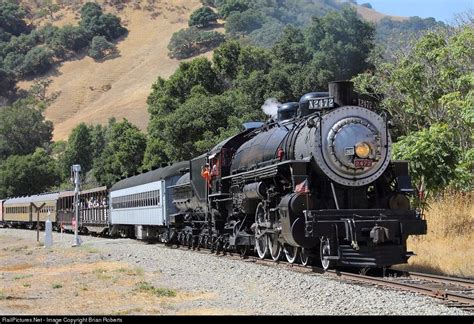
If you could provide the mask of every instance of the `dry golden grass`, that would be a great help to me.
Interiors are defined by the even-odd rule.
[[[355,6],[355,8],[358,14],[362,16],[365,20],[376,23],[380,21],[382,19],[386,17],[388,17],[394,20],[398,21],[402,21],[407,19],[406,17],[396,16],[392,16],[381,13],[369,8],[361,6]]]
[[[173,33],[187,26],[188,17],[196,9],[202,5],[199,0],[156,0],[154,6],[154,11],[133,8],[128,6],[120,12],[106,5],[106,11],[119,16],[129,31],[128,36],[118,42],[119,56],[113,59],[97,62],[89,57],[80,55],[75,59],[63,63],[44,77],[53,80],[48,90],[50,94],[54,92],[60,93],[57,99],[46,111],[46,118],[54,123],[54,140],[66,139],[73,128],[81,122],[97,124],[105,124],[111,116],[119,120],[125,118],[144,130],[149,122],[146,99],[151,91],[151,86],[158,76],[167,78],[175,71],[179,64],[179,60],[169,58],[167,46]],[[61,10],[61,18],[53,23],[60,26],[68,23],[78,24],[78,16],[69,8]],[[31,85],[33,81],[21,81],[19,87],[25,89]],[[155,18],[152,13],[159,13]]]
[[[410,270],[464,277],[474,278],[474,202],[473,204],[474,192],[466,194],[456,194],[448,193],[430,202],[430,208],[425,213],[428,226],[428,231],[427,235],[415,237],[410,237],[408,241],[408,249],[413,251],[418,255],[410,258],[408,266],[403,266]]]
[[[79,248],[63,247],[56,245],[51,249],[45,249],[36,245],[34,231],[29,238],[17,238],[13,229],[11,233],[1,233],[0,238],[0,266],[0,312],[25,315],[51,315],[58,314],[79,315],[90,314],[94,315],[171,314],[195,315],[206,314],[241,314],[235,309],[212,309],[196,308],[190,309],[182,306],[192,301],[214,300],[219,298],[218,294],[206,292],[184,292],[168,287],[159,270],[150,271],[122,261],[102,260],[100,248],[91,253],[86,243]]]
[[[101,250],[91,254],[86,248],[55,247],[50,250],[35,246],[34,234],[30,239],[19,239],[13,235],[1,233],[0,240],[1,251],[0,260],[0,310],[11,314],[34,315],[44,315],[63,314],[74,315],[89,314],[98,315],[102,314],[115,315],[142,314],[175,314],[179,312],[182,304],[194,300],[205,300],[218,298],[213,294],[198,292],[182,292],[168,287],[159,271],[148,271],[125,262],[103,260],[100,256]]]

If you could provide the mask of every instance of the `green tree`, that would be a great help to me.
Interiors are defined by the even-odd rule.
[[[92,40],[91,44],[88,51],[88,55],[96,60],[102,59],[117,52],[117,50],[114,44],[110,42],[108,42],[105,36],[95,36]]]
[[[26,54],[20,71],[21,75],[24,76],[40,74],[44,73],[49,70],[52,65],[52,59],[53,53],[49,50],[42,47],[35,47]]]
[[[247,46],[242,48],[239,58],[238,65],[239,63],[239,72],[244,76],[248,75],[254,71],[261,71],[267,73],[271,69],[272,65],[272,59],[271,55],[269,51],[265,49],[249,46]]]
[[[91,139],[92,155],[94,158],[94,160],[100,156],[105,148],[106,144],[106,136],[108,127],[99,124],[94,126],[89,126],[90,133]]]
[[[176,104],[184,102],[189,95],[193,87],[200,84],[204,89],[210,93],[217,93],[221,90],[216,72],[214,70],[210,61],[207,58],[201,57],[195,59],[190,62],[182,62],[174,74],[166,81],[160,78],[153,86],[153,91],[148,98],[149,110],[156,112],[158,114],[162,112],[167,113],[175,109]]]
[[[201,85],[194,87],[188,100],[171,113],[165,116],[159,116],[152,119],[149,129],[153,131],[149,136],[145,166],[149,167],[156,163],[171,160],[176,161],[191,158],[208,150],[225,138],[238,132],[242,123],[249,120],[259,119],[263,117],[260,109],[255,109],[246,95],[239,91],[227,91],[219,95],[210,96]],[[154,159],[149,152],[163,152],[158,158]]]
[[[195,27],[192,27],[187,29],[183,29],[173,34],[168,47],[170,57],[181,59],[188,58],[210,50],[221,44],[225,39],[224,35],[218,32],[212,31],[202,31]]]
[[[422,18],[415,16],[402,21],[393,20],[386,16],[377,23],[376,34],[376,42],[382,45],[384,57],[388,60],[393,58],[393,52],[401,50],[409,50],[409,46],[411,42],[407,40],[418,39],[423,36],[426,32],[438,29],[444,29],[449,27],[442,22],[437,21],[433,18]]]
[[[79,26],[66,25],[53,31],[52,35],[46,34],[46,43],[54,52],[56,56],[60,57],[64,57],[67,52],[70,51],[76,52],[87,46],[89,44],[89,40],[84,29]]]
[[[39,148],[32,154],[21,156],[17,155],[13,155],[9,157],[4,161],[0,163],[0,189],[0,197],[10,197],[36,194],[47,191],[52,187],[59,184],[59,173],[55,161],[48,155],[44,149]]]
[[[306,33],[295,27],[288,27],[282,33],[282,37],[271,50],[250,46],[244,46],[235,41],[230,41],[223,44],[214,51],[213,65],[205,57],[181,64],[179,69],[167,80],[160,78],[156,81],[148,98],[148,110],[150,114],[147,144],[143,168],[150,168],[164,162],[186,159],[204,152],[223,139],[240,131],[242,123],[251,120],[261,120],[265,118],[260,108],[267,98],[275,98],[281,101],[297,101],[303,93],[327,88],[327,80],[336,75],[341,75],[338,64],[328,65],[321,69],[322,61],[316,61],[312,55],[315,49],[309,48]],[[336,19],[330,19],[325,21],[327,33],[334,32],[337,26],[330,25],[341,23]],[[349,58],[341,62],[349,67]],[[362,70],[361,66],[353,68],[353,72]],[[353,18],[354,12],[348,12],[349,18]],[[355,22],[351,22],[355,27],[360,26]],[[220,7],[224,2],[215,3]],[[319,50],[322,56],[323,45]],[[314,77],[307,82],[309,76]],[[322,34],[322,39],[328,35]]]
[[[94,176],[102,184],[109,186],[121,178],[130,176],[139,170],[142,164],[146,143],[146,138],[137,127],[133,125],[125,119],[121,122],[112,124],[109,129],[107,135],[107,143],[99,159],[94,165]]]
[[[50,144],[52,137],[53,124],[49,121],[45,121],[44,117],[42,113],[44,108],[37,100],[30,98],[17,101],[13,105],[0,109],[0,159],[4,159],[11,155],[24,155],[33,153],[37,147],[44,147]]]
[[[212,24],[217,22],[217,16],[211,8],[207,7],[201,7],[193,12],[190,17],[188,23],[189,27],[195,26],[199,28],[202,28],[210,26]]]
[[[436,139],[440,132],[439,125],[444,125],[446,133],[449,129],[449,136],[443,137],[458,154],[452,154],[457,162],[448,164],[450,171],[444,168],[436,168],[437,176],[444,181],[428,182],[428,189],[437,190],[446,185],[449,178],[452,186],[462,182],[465,190],[473,189],[473,167],[472,158],[473,154],[474,104],[474,73],[471,67],[474,54],[474,29],[470,26],[465,26],[452,32],[433,32],[427,34],[414,44],[409,52],[397,52],[394,61],[382,63],[376,61],[377,70],[375,72],[362,74],[355,79],[358,91],[364,93],[385,94],[381,104],[391,115],[395,126],[394,137],[405,136],[407,141],[419,149],[417,154],[431,156],[433,148],[423,142]],[[411,165],[412,169],[417,169],[425,175],[425,180],[433,176],[427,170],[432,166],[428,160],[415,160]],[[448,148],[440,146],[439,155]],[[433,159],[433,163],[440,163],[439,159]],[[453,168],[457,172],[451,172]]]
[[[233,12],[243,12],[249,9],[250,7],[250,1],[248,0],[225,0],[219,7],[219,14],[220,14],[222,18],[226,18]]]
[[[311,59],[310,53],[307,49],[303,32],[299,28],[289,25],[284,29],[282,37],[276,42],[272,49],[273,53],[277,59],[284,63],[291,64],[307,64]]]
[[[63,179],[67,179],[70,173],[70,167],[74,164],[80,164],[84,174],[88,172],[92,168],[92,164],[94,156],[93,153],[92,138],[90,128],[83,123],[81,123],[74,128],[69,136],[66,149],[61,160],[61,166]]]
[[[22,34],[18,36],[13,36],[8,43],[6,43],[2,50],[2,55],[5,56],[10,53],[19,54],[25,54],[27,53],[36,46],[37,42],[36,34]]]
[[[111,41],[127,33],[127,29],[121,25],[120,18],[115,16],[111,14],[103,14],[102,9],[97,3],[87,2],[81,9],[81,17],[80,26],[84,28],[85,31],[88,35],[89,39],[91,39],[95,36],[105,36],[107,40]]]
[[[166,143],[162,136],[158,130],[160,129],[158,125],[162,125],[162,120],[159,118],[152,118],[149,124],[148,129],[154,131],[159,134],[149,134],[147,141],[144,157],[142,169],[145,170],[150,170],[159,167],[161,163],[172,161],[173,159],[166,154],[164,150]]]
[[[16,76],[21,76],[22,72],[22,68],[24,63],[25,57],[25,55],[21,54],[12,53],[8,53],[4,59],[3,62],[3,66],[6,72],[12,74]]]
[[[0,97],[2,97],[6,99],[11,98],[16,92],[16,81],[13,74],[9,73],[4,70],[0,68]]]
[[[201,0],[201,2],[204,6],[208,6],[216,8],[218,3],[222,1],[220,0]]]
[[[97,30],[93,35],[101,35],[106,37],[110,41],[114,40],[126,34],[129,31],[124,27],[122,26],[120,18],[111,14],[105,14],[101,16],[97,25]]]
[[[332,12],[321,18],[314,18],[312,24],[306,31],[306,41],[308,48],[313,54],[313,59],[307,74],[306,89],[327,88],[327,82],[334,80],[349,79],[371,67],[366,61],[370,52],[374,46],[374,26],[360,19],[354,9],[347,8],[340,12]]]
[[[18,5],[12,1],[2,1],[0,4],[0,30],[2,30],[10,35],[15,35],[17,36],[23,33],[27,33],[31,30],[24,20],[26,16],[27,12],[25,8]]]
[[[262,27],[262,16],[256,11],[252,10],[248,10],[243,12],[233,12],[227,17],[226,22],[225,28],[227,33],[232,36],[239,36],[245,34],[251,33],[253,31]]]
[[[233,79],[236,77],[238,70],[238,65],[241,48],[239,42],[235,41],[227,41],[214,50],[213,59],[214,66],[217,72],[223,76],[229,79]]]
[[[394,146],[394,151],[393,155],[395,159],[410,160],[411,171],[411,175],[419,188],[423,187],[435,192],[443,189],[447,187],[455,176],[460,152],[459,147],[452,145],[452,133],[447,124],[433,124],[429,128],[414,132],[406,136],[402,136]]]
[[[87,24],[94,18],[100,17],[103,13],[102,9],[100,5],[94,2],[86,2],[81,8],[81,23]]]

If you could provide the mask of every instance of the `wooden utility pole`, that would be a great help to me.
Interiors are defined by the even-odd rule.
[[[31,207],[34,207],[37,213],[37,242],[39,242],[39,217],[40,211],[46,204],[47,203],[43,203],[41,206],[37,207],[34,203],[31,203]]]

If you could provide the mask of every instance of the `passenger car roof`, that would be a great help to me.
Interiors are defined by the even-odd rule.
[[[111,187],[110,191],[114,191],[128,188],[166,179],[172,176],[181,175],[180,170],[187,168],[189,168],[189,161],[185,161],[181,162],[178,162],[166,167],[160,168],[144,173],[124,179],[118,182]]]

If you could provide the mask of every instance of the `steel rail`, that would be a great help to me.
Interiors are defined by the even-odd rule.
[[[367,283],[374,283],[381,284],[388,287],[410,291],[446,300],[453,301],[465,304],[469,306],[474,306],[474,297],[461,295],[461,294],[445,291],[435,288],[426,287],[422,285],[418,284],[411,284],[397,281],[374,277],[370,277],[363,275],[356,274],[329,270],[328,273],[332,273],[337,276],[340,277]]]
[[[414,272],[408,272],[408,276],[411,278],[416,279],[420,279],[443,283],[451,284],[464,287],[471,289],[474,289],[474,280],[472,280],[461,278],[442,276],[437,275],[429,274]]]
[[[342,279],[361,282],[374,285],[379,285],[399,290],[415,292],[423,295],[457,303],[463,304],[455,307],[463,308],[471,311],[474,306],[474,297],[463,295],[445,290],[425,286],[421,284],[415,284],[403,282],[399,282],[393,279],[387,279],[352,273],[335,270],[329,270],[325,271],[321,268],[315,267],[309,267],[294,263],[292,264],[282,261],[274,261],[267,259],[261,259],[255,256],[248,256],[244,260],[236,253],[231,253],[227,252],[224,254],[221,250],[221,254],[217,255],[213,253],[210,255],[220,256],[226,256],[232,259],[239,259],[243,261],[252,262],[263,266],[276,267],[310,275],[328,275]],[[458,285],[472,289],[472,281],[467,279],[455,278],[447,277],[416,273],[409,273],[409,277],[404,279],[414,278],[415,274],[420,279]],[[210,250],[204,249],[199,253],[205,253]]]

